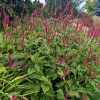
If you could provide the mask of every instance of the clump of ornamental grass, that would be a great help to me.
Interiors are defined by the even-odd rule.
[[[99,21],[100,23],[100,17],[95,15],[92,17],[93,21],[93,25],[100,26]]]
[[[95,26],[90,27],[87,32],[84,27],[86,25],[90,26],[91,24],[89,18],[85,18],[84,14],[83,13],[82,18],[76,21],[76,24],[73,28],[73,10],[69,10],[69,8],[70,2],[68,2],[63,12],[59,12],[59,16],[57,17],[53,17],[52,20],[46,17],[39,18],[39,13],[36,9],[33,13],[33,18],[30,19],[30,16],[21,16],[21,18],[15,18],[18,20],[14,20],[11,22],[9,22],[9,18],[5,13],[4,18],[4,31],[2,34],[2,40],[0,43],[0,56],[2,60],[0,62],[1,63],[8,68],[9,73],[8,74],[14,73],[18,71],[18,75],[22,75],[24,74],[26,75],[25,80],[22,81],[16,85],[15,84],[15,88],[10,89],[6,89],[12,86],[10,84],[7,86],[7,83],[4,84],[3,89],[1,86],[0,88],[3,92],[7,93],[8,91],[13,94],[8,97],[12,99],[13,100],[17,100],[17,98],[32,100],[73,100],[71,99],[78,100],[88,100],[90,95],[91,96],[92,96],[94,92],[100,92],[100,56],[99,50],[100,45],[100,41],[99,36],[100,36],[99,27]],[[1,99],[5,99],[3,95]],[[11,25],[9,26],[8,27],[8,22]],[[11,81],[10,77],[8,81]]]

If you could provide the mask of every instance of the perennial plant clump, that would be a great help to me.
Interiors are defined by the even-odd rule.
[[[60,12],[58,17],[50,18],[39,17],[39,13],[36,9],[33,13],[32,19],[29,15],[24,16],[22,15],[21,17],[17,16],[13,21],[9,21],[9,16],[4,11],[4,19],[3,21],[4,31],[0,33],[0,90],[0,99],[3,100],[20,100],[18,99],[25,100],[87,100],[94,95],[94,92],[100,93],[100,27],[95,25],[91,27],[91,23],[88,17],[86,19],[84,13],[81,18],[76,21],[76,25],[73,27],[73,22],[74,18],[73,15],[73,11],[68,9],[71,2],[67,2],[64,12]],[[88,25],[88,31],[83,27]]]

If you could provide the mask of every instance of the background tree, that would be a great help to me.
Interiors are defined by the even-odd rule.
[[[55,12],[57,7],[58,7],[60,4],[62,8],[62,12],[63,11],[65,7],[67,2],[70,1],[71,2],[70,7],[70,9],[73,9],[74,14],[77,15],[80,10],[80,7],[79,7],[82,2],[84,2],[84,0],[45,0],[46,4],[48,8],[48,12],[50,12],[52,10],[54,12]]]
[[[96,0],[95,10],[95,14],[96,16],[100,16],[100,0]]]
[[[44,5],[41,3],[37,1],[39,0],[35,0],[32,4],[32,1],[30,0],[0,0],[0,6],[3,4],[7,5],[5,7],[5,9],[7,14],[11,16],[21,15],[20,14],[20,12],[23,12],[24,16],[26,14],[31,14],[32,13],[34,9],[40,8]]]
[[[8,15],[13,18],[14,17],[18,14],[20,14],[20,12],[24,10],[23,9],[24,0],[2,0],[1,5],[1,7],[4,3],[5,7],[5,10]]]
[[[31,0],[25,0],[23,7],[24,9],[24,14],[28,14],[27,13],[31,14],[33,10],[33,8]]]
[[[33,3],[33,9],[36,10],[34,9],[38,10],[42,8],[43,6],[43,5],[39,0],[35,0]]]
[[[95,4],[96,0],[86,0],[86,6],[85,4],[86,14],[88,16],[92,16],[94,14],[95,8]]]
[[[7,15],[9,15],[10,20],[13,20],[17,14],[18,15],[21,16],[21,13],[23,13],[23,15],[30,14],[30,16],[33,12],[33,10],[37,9],[38,10],[44,5],[37,0],[35,0],[32,4],[31,0],[0,0],[0,16],[2,15],[2,17],[0,17],[0,24],[0,29],[4,29],[1,27],[3,27],[2,23],[3,19],[3,13],[2,6],[4,6],[4,9]]]

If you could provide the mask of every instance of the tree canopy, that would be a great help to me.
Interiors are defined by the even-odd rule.
[[[95,8],[95,4],[96,0],[86,0],[86,6],[85,4],[86,13],[89,17],[90,16],[94,14]]]
[[[82,2],[84,2],[84,0],[45,0],[46,4],[48,8],[48,12],[50,12],[50,10],[51,10],[55,12],[57,7],[61,7],[60,6],[62,7],[62,11],[63,11],[65,7],[67,2],[70,1],[70,4],[69,9],[73,9],[74,14],[77,15],[78,11],[80,11],[80,7],[79,7]]]
[[[42,3],[38,3],[38,1],[36,0],[32,3],[32,1],[30,0],[0,0],[0,6],[5,5],[5,8],[6,12],[8,15],[13,17],[17,15],[21,15],[20,14],[22,11],[24,15],[27,14],[32,14],[33,10],[39,8],[43,6],[43,4]]]
[[[100,16],[100,0],[96,0],[95,11],[95,15]]]

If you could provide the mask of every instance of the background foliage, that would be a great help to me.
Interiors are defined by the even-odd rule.
[[[95,13],[95,15],[100,16],[100,0],[96,0]]]

